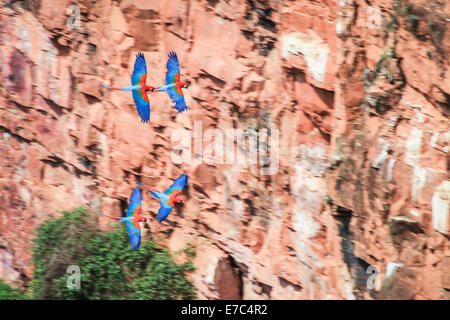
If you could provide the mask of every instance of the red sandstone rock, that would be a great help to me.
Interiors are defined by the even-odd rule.
[[[189,185],[182,195],[186,202],[181,211],[172,213],[164,224],[150,218],[146,232],[171,234],[163,243],[174,253],[191,243],[197,251],[193,279],[199,299],[346,299],[365,298],[448,299],[450,245],[448,239],[450,231],[448,172],[449,129],[448,124],[449,66],[439,53],[449,51],[448,29],[439,42],[422,21],[412,33],[403,12],[399,18],[395,57],[388,54],[394,44],[392,31],[382,38],[390,15],[383,15],[382,29],[368,29],[367,3],[359,1],[356,7],[347,2],[203,1],[139,1],[81,3],[80,30],[70,30],[67,25],[69,1],[41,1],[39,8],[20,8],[21,2],[0,10],[0,247],[0,278],[17,286],[20,273],[32,278],[30,247],[37,226],[48,217],[100,200],[102,212],[121,217],[121,201],[126,201],[137,180],[163,191],[182,171],[189,176]],[[195,123],[200,120],[203,135],[209,129],[258,129],[270,126],[280,130],[279,170],[273,175],[262,175],[259,165],[188,163],[177,165],[171,161],[174,131],[184,128],[193,152]],[[150,94],[151,108],[150,124],[140,124],[130,93],[102,90],[99,84],[128,85],[137,51],[144,51],[148,67],[148,85],[163,85],[168,51],[177,51],[184,79],[191,83],[184,92],[190,110],[177,115],[167,94]],[[383,286],[370,296],[365,281],[367,264],[377,267]],[[428,17],[437,27],[450,6],[446,4]],[[144,213],[154,217],[159,204],[144,197]],[[393,2],[374,1],[376,5],[393,15]],[[418,14],[427,14],[424,1],[416,2]],[[100,220],[100,227],[107,230],[111,223]],[[389,266],[402,265],[392,275]],[[376,79],[373,73],[364,78],[379,65]],[[203,141],[203,152],[210,143]],[[187,258],[179,254],[177,262]]]

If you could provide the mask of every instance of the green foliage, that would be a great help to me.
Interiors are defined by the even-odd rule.
[[[186,290],[186,281],[184,277],[184,271],[194,271],[193,263],[189,261],[185,263],[178,265],[174,263],[168,251],[164,249],[154,255],[153,259],[148,264],[145,271],[141,277],[132,281],[131,285],[134,289],[130,297],[133,299],[141,299],[142,297],[146,297],[146,299],[173,299],[173,297],[177,297],[181,294],[188,298],[192,298],[192,293]]]
[[[13,289],[9,285],[5,283],[0,280],[0,300],[24,300],[28,299],[28,297],[17,290]]]
[[[185,249],[183,250],[186,255],[192,258],[195,258],[196,254],[196,251],[193,244],[189,243],[187,243],[187,245]]]
[[[174,262],[168,250],[159,248],[154,241],[143,241],[139,250],[132,250],[129,245],[127,232],[124,224],[117,225],[115,230],[108,232],[99,232],[96,227],[97,217],[82,209],[78,209],[73,212],[65,212],[61,218],[52,218],[43,223],[38,229],[38,234],[33,247],[33,261],[35,265],[34,278],[31,283],[31,288],[35,299],[191,299],[195,298],[194,288],[190,280],[186,279],[186,273],[195,270],[191,260],[178,265]],[[81,286],[80,290],[67,288],[67,281],[71,275],[65,271],[71,265],[76,265],[80,267],[81,273]]]

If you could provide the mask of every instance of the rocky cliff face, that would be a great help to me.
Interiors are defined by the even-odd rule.
[[[84,1],[1,1],[0,17],[0,193],[0,277],[10,283],[24,284],[32,275],[30,248],[36,226],[50,216],[88,204],[111,215],[121,216],[137,180],[164,191],[179,174],[186,173],[190,179],[183,208],[173,213],[161,225],[151,218],[144,232],[153,233],[174,252],[192,244],[196,251],[196,272],[191,275],[199,298],[248,299],[450,299],[449,141],[450,53],[450,4],[445,1],[423,0],[356,1],[195,0],[177,1]],[[191,83],[185,94],[189,110],[177,115],[165,93],[151,94],[151,125],[140,123],[130,93],[104,91],[98,84],[128,85],[136,52],[144,51],[149,71],[147,84],[163,85],[167,52],[177,51],[182,69],[182,78]],[[268,154],[257,161],[220,161],[211,141],[224,141],[228,129],[242,129],[249,137],[268,129],[267,147]],[[143,212],[155,216],[159,204],[146,197]],[[184,163],[174,162],[174,149],[179,148],[180,140],[184,140]],[[109,221],[99,220],[100,227],[107,229]]]

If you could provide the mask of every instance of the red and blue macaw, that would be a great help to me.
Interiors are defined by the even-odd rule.
[[[117,220],[122,222],[126,222],[126,225],[129,236],[130,245],[133,250],[140,248],[141,238],[141,228],[139,222],[146,222],[146,218],[140,215],[141,211],[142,192],[139,187],[135,187],[132,192],[129,205],[126,213],[126,217],[115,217],[107,215],[100,213],[100,214],[109,218]]]
[[[136,184],[146,187],[151,195],[159,199],[160,201],[160,208],[157,215],[156,219],[160,222],[167,218],[167,217],[175,206],[174,204],[183,203],[183,200],[176,197],[182,192],[182,191],[186,185],[188,179],[187,175],[183,174],[175,180],[175,181],[164,193],[155,191],[143,184],[139,182]]]
[[[156,88],[157,92],[167,91],[171,99],[174,104],[175,109],[180,113],[188,109],[185,101],[183,91],[182,93],[182,88],[187,88],[188,84],[180,81],[180,68],[177,56],[172,50],[168,56],[169,58],[166,65],[167,70],[165,79],[166,85]]]
[[[122,87],[119,88],[106,85],[101,85],[101,87],[108,89],[115,90],[132,91],[132,95],[142,122],[145,123],[149,122],[150,118],[150,104],[148,96],[146,91],[154,92],[154,87],[146,85],[147,70],[145,58],[143,53],[137,53],[133,73],[131,79],[132,86]]]

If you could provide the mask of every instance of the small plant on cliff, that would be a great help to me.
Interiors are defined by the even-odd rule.
[[[391,84],[394,82],[392,71],[388,67],[386,63],[391,59],[396,58],[395,48],[391,47],[385,50],[381,55],[375,66],[374,70],[372,71],[366,68],[364,69],[363,76],[363,81],[366,86],[372,85],[376,80],[378,76],[384,74]],[[370,80],[369,78],[370,75]]]
[[[99,232],[95,225],[97,221],[96,214],[80,209],[70,212],[65,212],[61,218],[52,218],[43,223],[38,229],[38,235],[33,245],[34,278],[30,284],[34,299],[191,299],[195,297],[194,288],[191,281],[186,278],[186,272],[193,271],[194,267],[190,260],[184,263],[176,264],[168,250],[160,248],[153,240],[145,241],[139,250],[132,250],[129,245],[127,232],[125,226],[119,224],[114,231],[106,232]],[[73,274],[65,272],[70,265],[77,265],[80,269],[80,289],[69,289],[66,282]]]
[[[414,33],[417,31],[418,24],[419,22],[419,18],[416,14],[415,8],[412,4],[406,3],[405,7],[403,9],[406,15],[405,19],[406,21],[406,28],[409,32]]]

